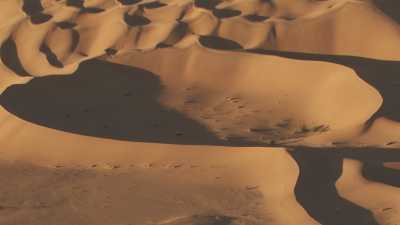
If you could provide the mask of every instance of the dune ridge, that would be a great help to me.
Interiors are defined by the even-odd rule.
[[[398,104],[399,40],[400,30],[398,22],[377,7],[383,2],[368,0],[43,0],[2,0],[0,4],[0,184],[0,224],[119,225],[138,224],[161,225],[397,225],[400,220],[399,178],[400,118]]]
[[[209,128],[222,139],[264,143],[272,145],[282,143],[297,143],[299,139],[328,130],[353,130],[356,134],[381,106],[382,98],[378,92],[362,80],[350,69],[333,64],[324,69],[323,63],[298,61],[290,59],[240,52],[247,49],[258,49],[338,55],[352,55],[387,60],[398,60],[397,44],[399,32],[397,23],[378,10],[368,1],[279,1],[275,3],[259,1],[160,1],[134,1],[101,0],[95,1],[26,1],[3,3],[18,20],[3,26],[10,31],[3,33],[2,54],[5,71],[3,90],[13,83],[25,83],[32,77],[74,73],[82,61],[102,56],[107,60],[118,63],[123,60],[125,64],[147,69],[160,76],[162,81],[167,87],[164,105],[185,114]],[[210,82],[202,78],[184,78],[178,74],[192,73],[194,77],[202,77],[201,66],[212,68],[218,65],[208,64],[211,56],[216,61],[224,61],[219,69],[208,70],[212,75],[227,69],[225,63],[231,63],[239,78],[221,78],[221,82],[256,85],[259,71],[264,70],[280,74],[267,76],[263,82],[275,82],[274,86],[288,89],[264,91],[262,85],[257,93],[247,93],[248,89],[233,88],[221,96],[221,92],[209,97],[202,93],[187,94],[185,98],[205,98],[212,101],[196,107],[209,111],[213,107],[216,112],[206,112],[201,115],[195,115],[188,101],[176,95],[186,95],[177,91],[202,82],[199,88],[210,92],[215,78],[210,76]],[[225,112],[218,112],[218,108],[235,107],[221,102],[218,98],[241,98],[242,94],[253,112],[266,110],[270,121],[259,123],[264,118],[256,116],[253,122],[246,119],[252,112],[240,112],[226,123],[210,122],[214,115],[217,122]],[[373,30],[380,30],[384,39],[377,43],[375,35],[365,35],[355,28],[366,22]],[[276,98],[275,102],[261,104],[254,100],[260,94]],[[296,73],[309,74],[311,70],[320,71],[302,81],[295,78]],[[19,78],[8,71],[19,67],[28,77]],[[158,64],[152,64],[148,57],[161,60],[166,64],[161,71],[157,70]],[[287,110],[287,106],[296,108],[300,99],[307,99],[302,110]],[[349,24],[341,18],[347,18],[354,13],[361,16]],[[315,80],[315,89],[303,85],[309,80]],[[191,60],[162,60],[171,57],[180,56]],[[322,143],[328,146],[339,141],[329,138]],[[292,67],[293,71],[280,71],[283,66]],[[351,95],[346,90],[350,88],[360,88]],[[184,68],[200,66],[193,73]],[[279,124],[290,120],[290,124],[280,128]],[[6,55],[15,55],[15,60],[7,60]],[[287,79],[294,81],[291,87],[286,83]],[[363,36],[362,42],[351,40]],[[239,125],[232,127],[232,120]],[[242,108],[246,111],[247,106],[237,105]],[[316,35],[307,35],[308,30]],[[285,73],[294,77],[285,78]],[[357,145],[371,145],[366,142]],[[32,37],[26,41],[27,34]]]
[[[129,2],[115,0],[87,1],[37,1],[37,9],[27,9],[34,7],[23,1],[6,1],[2,3],[4,10],[9,12],[4,16],[16,18],[2,25],[3,29],[12,29],[12,39],[16,44],[16,50],[22,66],[29,74],[35,76],[72,73],[82,61],[109,53],[133,49],[147,51],[154,49],[160,45],[185,47],[191,44],[190,40],[192,35],[215,36],[235,41],[246,49],[255,48],[328,54],[350,55],[389,60],[399,60],[396,47],[399,36],[397,23],[377,10],[373,5],[365,1],[323,1],[314,3],[307,1],[289,1],[277,4],[253,1],[229,1],[218,4],[212,2],[203,5],[195,1],[157,1],[154,5],[150,0]],[[367,23],[372,29],[386,34],[381,36],[370,32],[368,36],[355,29]],[[361,16],[350,24],[346,24],[346,20],[353,12]],[[11,32],[2,32],[2,43],[6,40]],[[28,33],[32,37],[28,40],[23,39]],[[248,32],[240,33],[243,28]],[[260,4],[264,7],[254,7]],[[337,36],[329,38],[333,34]]]

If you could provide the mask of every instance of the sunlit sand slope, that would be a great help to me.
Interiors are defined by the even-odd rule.
[[[0,225],[89,225],[323,225],[398,225],[400,221],[400,155],[400,108],[398,102],[400,78],[400,30],[394,10],[380,9],[384,2],[375,0],[88,0],[0,0]]]

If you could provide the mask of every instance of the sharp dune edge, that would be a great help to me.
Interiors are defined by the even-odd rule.
[[[0,103],[0,172],[0,224],[119,225],[141,224],[158,225],[303,225],[396,225],[400,223],[400,109],[397,102],[400,68],[400,28],[395,16],[389,14],[380,1],[358,0],[242,0],[209,1],[175,0],[1,0],[0,5]]]

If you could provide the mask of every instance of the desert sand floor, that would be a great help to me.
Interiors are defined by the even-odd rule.
[[[398,164],[400,157],[395,148],[362,148],[358,146],[348,147],[316,148],[239,147],[229,146],[192,120],[186,118],[155,103],[150,95],[145,95],[151,86],[128,81],[132,76],[136,81],[150,79],[149,84],[158,85],[151,77],[131,74],[123,79],[103,80],[100,72],[92,76],[84,70],[88,64],[100,68],[108,63],[94,61],[81,67],[75,76],[39,78],[25,85],[12,87],[2,95],[3,105],[14,114],[2,110],[1,142],[3,147],[0,155],[2,168],[2,197],[1,214],[2,224],[134,224],[138,223],[157,224],[363,224],[396,224],[399,213],[398,198],[400,189]],[[22,105],[30,110],[24,110],[18,102],[27,102]]]
[[[400,79],[400,53],[399,2],[378,0],[224,0],[158,0],[2,0],[0,7],[0,225],[347,225],[398,225],[400,221],[400,106],[398,102]]]

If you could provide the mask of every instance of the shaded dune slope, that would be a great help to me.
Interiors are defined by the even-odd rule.
[[[78,224],[147,223],[162,225],[215,225],[258,224],[295,225],[299,224],[326,225],[396,225],[400,222],[399,155],[400,141],[400,107],[398,103],[400,62],[400,32],[396,1],[327,0],[323,1],[293,0],[266,1],[262,0],[203,1],[165,0],[39,0],[5,0],[0,2],[0,99],[1,159],[31,162],[45,167],[18,167],[19,176],[8,175],[16,168],[1,165],[2,181],[13,185],[1,188],[8,193],[25,192],[23,200],[12,194],[4,196],[0,208],[0,224],[30,224],[31,218],[20,216],[19,212],[28,213],[35,219]],[[96,198],[86,193],[96,188]],[[43,189],[43,183],[48,181],[52,184]],[[145,205],[134,205],[141,200]],[[68,188],[75,190],[71,196]]]
[[[287,57],[279,59],[261,54],[240,53],[242,48],[272,49],[282,51],[297,51],[313,53],[354,55],[379,59],[398,59],[396,45],[399,35],[397,24],[367,1],[279,1],[274,3],[266,1],[212,1],[202,3],[198,1],[125,1],[98,0],[94,1],[22,1],[1,3],[20,19],[2,26],[9,31],[2,33],[2,60],[7,71],[12,70],[17,74],[38,76],[74,73],[82,61],[105,55],[107,60],[146,69],[159,76],[166,92],[176,92],[163,94],[166,102],[161,101],[162,105],[171,108],[200,123],[221,139],[237,144],[256,143],[261,142],[268,145],[285,144],[303,145],[302,139],[328,130],[357,129],[377,111],[381,103],[380,94],[385,98],[381,111],[386,118],[393,119],[392,115],[386,116],[393,107],[394,88],[384,89],[359,73],[359,68],[355,69],[357,74],[340,66],[291,60]],[[299,68],[298,73],[307,74],[310,67],[322,74],[315,83],[315,98],[306,93],[299,81],[296,88],[286,87],[300,92],[258,91],[265,97],[273,95],[282,106],[275,106],[273,102],[261,103],[261,110],[253,107],[260,102],[247,103],[251,106],[238,105],[239,109],[229,109],[231,103],[216,106],[219,95],[189,94],[212,99],[201,107],[210,111],[212,107],[238,111],[230,121],[222,121],[222,125],[210,121],[210,115],[198,115],[179,106],[178,89],[197,85],[197,79],[184,83],[184,69],[194,63],[187,60],[177,66],[178,60],[164,60],[178,55],[191,57],[210,69],[213,65],[205,60],[210,57],[243,67],[243,78],[233,79],[229,82],[242,82],[257,83],[257,77],[249,78],[252,70],[278,71],[282,80],[295,78],[283,78],[285,73],[294,75],[294,71],[279,71],[279,66],[269,69],[270,65],[263,65],[263,61],[269,61],[286,64],[288,68]],[[269,115],[265,124],[247,119],[248,110],[258,111],[271,110],[277,116]],[[234,87],[225,96],[235,103],[241,100],[234,100],[244,94],[243,102],[252,101],[251,92]],[[398,137],[393,135],[385,139],[380,139],[372,143],[364,143],[363,138],[356,140],[363,145],[379,145],[387,147],[396,147]],[[296,107],[297,97],[307,99],[305,108],[293,114],[282,113],[283,107]],[[365,35],[351,26],[358,27],[365,23],[374,31],[378,29],[385,35]],[[329,135],[320,142],[312,140],[305,144],[328,145],[350,141],[346,140],[337,140]],[[169,69],[158,70],[156,65],[148,65],[147,56],[169,63]],[[346,85],[359,88],[358,96],[350,96],[337,88],[346,89]],[[25,82],[30,78],[9,74],[16,83]],[[343,20],[352,14],[361,15],[350,25]],[[263,82],[275,81],[273,86],[283,85],[269,74]],[[331,72],[322,72],[319,67],[326,67]],[[200,89],[206,91],[209,87],[205,83]],[[361,41],[353,42],[353,38],[362,37]],[[372,88],[358,78],[368,81]],[[238,63],[234,58],[240,58],[242,62]],[[332,102],[328,108],[324,102]],[[219,71],[225,70],[222,63]],[[34,38],[26,40],[28,34]],[[326,92],[323,87],[333,89]],[[335,91],[344,95],[331,94]],[[193,100],[185,99],[188,104]],[[226,112],[214,112],[222,115]],[[175,82],[182,82],[177,87]],[[242,33],[243,28],[249,31]],[[196,50],[198,44],[203,45]],[[175,72],[177,78],[172,77]],[[377,38],[381,40],[378,45]]]
[[[16,42],[16,49],[22,65],[28,73],[37,76],[52,74],[68,74],[75,70],[80,62],[108,53],[117,54],[130,49],[148,51],[160,46],[188,46],[187,40],[191,35],[216,36],[234,41],[246,48],[258,48],[327,54],[342,54],[392,60],[399,59],[396,48],[399,35],[399,29],[394,21],[365,1],[344,1],[340,0],[320,1],[280,1],[273,3],[266,1],[217,1],[214,5],[212,0],[207,4],[196,1],[141,1],[127,2],[115,0],[73,1],[33,1],[37,4],[21,1],[6,1],[2,4],[16,20],[3,24],[2,43],[11,35],[12,41]],[[360,15],[350,24],[345,21],[353,14]],[[368,24],[370,33],[357,28]],[[24,40],[25,35],[33,36],[29,41]],[[256,19],[264,16],[266,20]],[[385,35],[378,35],[378,30]],[[248,32],[242,33],[243,28]]]
[[[184,144],[220,144],[224,143],[215,137],[198,123],[175,111],[166,109],[157,100],[162,90],[159,78],[147,71],[126,66],[117,65],[102,61],[96,60],[83,63],[75,74],[67,77],[53,76],[36,79],[25,85],[13,86],[1,95],[1,103],[4,108],[21,118],[45,126],[62,130],[86,135],[133,141]]]
[[[94,60],[83,63],[80,68],[74,76],[63,77],[57,76],[38,78],[25,85],[13,86],[3,93],[1,100],[3,107],[24,119],[49,127],[76,133],[93,136],[134,141],[181,144],[222,145],[238,145],[237,143],[223,142],[198,123],[182,114],[166,109],[157,100],[162,89],[158,77],[148,72],[123,65],[112,64],[102,61]],[[299,166],[299,177],[294,192],[299,203],[313,219],[322,224],[343,224],[354,223],[362,225],[385,224],[391,223],[378,223],[376,218],[385,214],[398,208],[383,203],[375,217],[370,208],[354,203],[346,197],[340,196],[341,190],[335,189],[335,183],[342,175],[343,160],[352,159],[365,163],[364,169],[358,174],[369,180],[392,186],[398,186],[398,171],[380,166],[384,163],[398,162],[400,155],[397,151],[374,148],[353,149],[348,147],[339,146],[339,148],[323,148],[328,151],[321,152],[317,149],[304,148],[295,150],[291,155]],[[107,78],[114,73],[114,78],[112,82]],[[95,74],[87,73],[94,70],[98,70]],[[149,120],[143,120],[145,114]],[[164,154],[171,154],[167,149]],[[26,104],[15,104],[22,101]]]

